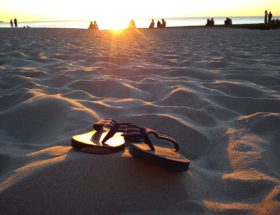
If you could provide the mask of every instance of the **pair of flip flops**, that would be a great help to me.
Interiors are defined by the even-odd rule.
[[[113,153],[124,149],[127,144],[129,151],[133,157],[139,158],[162,167],[178,171],[187,171],[189,166],[190,161],[178,152],[179,146],[175,139],[166,135],[160,134],[152,129],[142,127],[129,123],[119,123],[111,119],[101,119],[93,125],[93,130],[83,134],[73,136],[71,143],[72,147],[79,151],[98,154],[102,154]],[[151,142],[150,134],[153,134],[156,139]],[[166,146],[165,142],[172,143],[172,147]]]

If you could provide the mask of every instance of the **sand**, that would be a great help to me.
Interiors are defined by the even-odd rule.
[[[130,31],[119,33],[73,29],[0,29],[0,214],[128,214],[150,215],[155,214],[279,214],[280,208],[280,146],[280,63],[280,30],[263,31],[240,29],[202,28],[178,28]],[[112,118],[121,122],[125,121],[152,128],[176,138],[180,146],[180,152],[191,160],[189,172],[177,173],[161,168],[131,157],[128,151],[107,155],[95,155],[74,151],[70,145],[72,135],[90,130],[94,122],[103,117]]]

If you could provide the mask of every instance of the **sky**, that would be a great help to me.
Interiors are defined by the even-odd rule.
[[[90,20],[94,19],[99,20],[105,19],[120,20],[118,21],[143,18],[153,18],[190,17],[216,17],[220,16],[224,17],[241,16],[263,16],[265,10],[272,11],[274,16],[280,16],[280,0],[233,0],[229,1],[225,0],[144,0],[47,0],[43,1],[33,0],[0,0],[0,21],[8,21],[12,18],[16,17],[22,21],[40,21],[63,20]]]

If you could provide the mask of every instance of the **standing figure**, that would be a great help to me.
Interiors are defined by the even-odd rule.
[[[98,25],[96,21],[94,21],[93,28],[94,30],[98,30]]]
[[[161,27],[164,28],[166,27],[166,22],[163,18],[162,21]]]
[[[267,10],[265,10],[264,23],[267,24],[268,18],[268,14]]]
[[[157,24],[157,28],[161,28],[161,26],[162,26],[160,21],[158,20]]]
[[[132,19],[129,24],[128,28],[131,29],[135,29],[136,27],[135,21]]]
[[[211,26],[214,26],[215,24],[215,22],[213,18],[211,18],[210,23],[211,21]]]
[[[211,24],[211,22],[209,18],[207,20],[206,26],[210,26]]]
[[[87,28],[91,30],[92,28],[93,30],[93,22],[91,20],[89,27]]]
[[[153,18],[150,24],[149,27],[150,28],[154,28],[155,23]]]
[[[13,20],[11,18],[10,23],[10,24],[13,29]]]
[[[272,15],[271,10],[268,15],[268,23],[271,23],[272,19]]]
[[[16,29],[18,25],[16,17],[14,20],[14,25]]]

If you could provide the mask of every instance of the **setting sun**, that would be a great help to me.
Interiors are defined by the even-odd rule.
[[[102,22],[102,28],[105,29],[111,29],[115,31],[116,32],[122,29],[127,28],[128,24],[128,20],[130,19],[120,18],[118,18],[116,19],[111,20],[107,19],[103,19],[105,20],[100,19],[100,22]]]

